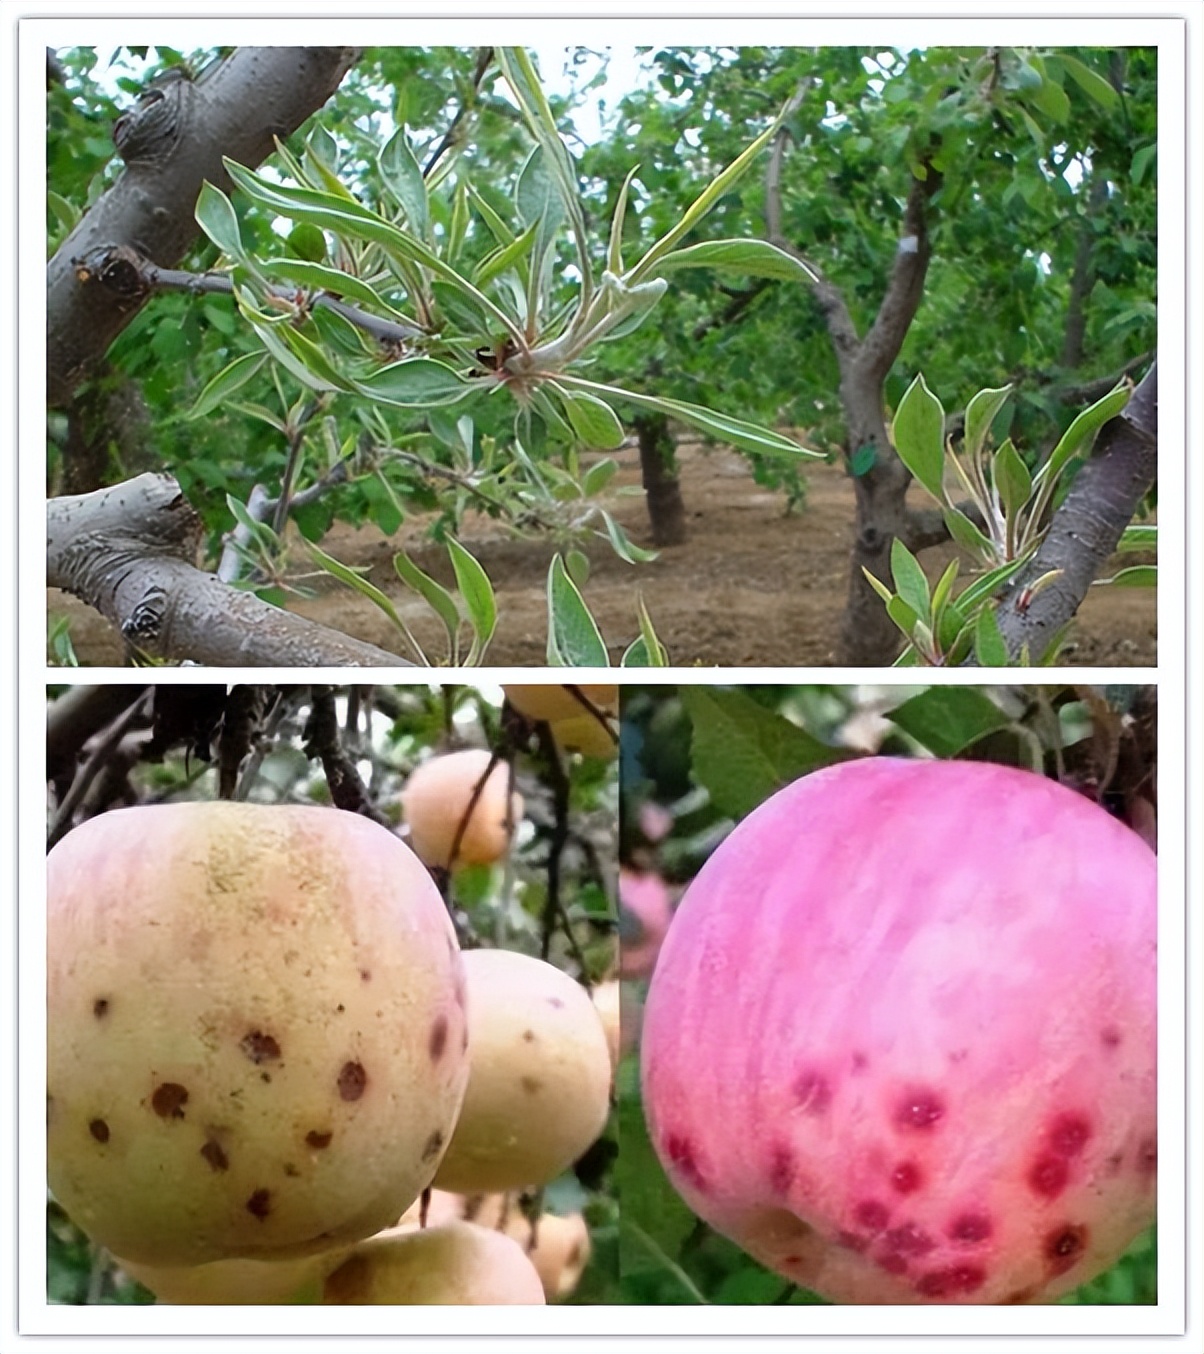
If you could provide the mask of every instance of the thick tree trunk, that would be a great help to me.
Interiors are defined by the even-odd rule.
[[[1025,657],[1038,663],[1075,614],[1154,481],[1157,471],[1157,365],[1156,360],[1131,397],[1127,408],[1101,428],[1092,454],[1076,477],[1033,560],[1014,581],[998,605],[997,620],[1012,663]],[[1031,585],[1053,571],[1058,576],[1034,594]]]
[[[98,250],[125,244],[164,267],[176,264],[199,234],[193,211],[203,180],[228,190],[222,156],[254,168],[274,150],[274,137],[287,137],[329,98],[359,54],[359,48],[239,48],[198,82],[177,78],[147,89],[114,127],[114,138],[127,165],[123,174],[83,217],[47,265],[48,309],[48,400],[52,406],[66,406],[73,391],[144,302],[141,293],[117,299],[106,289],[89,285],[88,259]]]
[[[658,413],[643,413],[635,416],[634,423],[637,432],[642,478],[654,543],[659,548],[684,544],[687,535],[685,508],[676,467],[675,444],[666,415]]]
[[[51,499],[47,511],[47,584],[70,591],[105,615],[134,647],[151,656],[218,666],[413,666],[401,657],[280,609],[197,568],[194,562],[201,532],[200,520],[170,476],[145,474],[114,487],[86,495]]]

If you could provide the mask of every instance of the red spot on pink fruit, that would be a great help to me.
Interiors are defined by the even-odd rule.
[[[1028,1176],[1028,1182],[1032,1190],[1036,1193],[1050,1199],[1058,1197],[1066,1187],[1069,1177],[1069,1168],[1064,1157],[1046,1153],[1039,1156],[1030,1169]]]
[[[793,1182],[796,1170],[796,1163],[793,1149],[786,1143],[776,1143],[771,1150],[769,1169],[769,1180],[771,1188],[780,1196],[788,1193]]]
[[[1138,1173],[1144,1177],[1151,1178],[1156,1174],[1158,1153],[1156,1139],[1152,1138],[1145,1138],[1139,1145],[1137,1153],[1137,1165]]]
[[[952,1240],[973,1244],[986,1240],[992,1234],[992,1224],[990,1218],[980,1213],[968,1212],[958,1215],[952,1222],[948,1230],[948,1235]]]
[[[817,1115],[828,1109],[832,1096],[831,1089],[826,1077],[813,1069],[805,1069],[796,1076],[793,1089],[797,1104],[806,1114]]]
[[[694,1144],[685,1134],[668,1134],[664,1141],[664,1146],[669,1162],[694,1189],[701,1193],[706,1193],[708,1188],[705,1177],[698,1164]]]
[[[966,1264],[930,1271],[920,1276],[915,1285],[916,1291],[927,1297],[939,1298],[972,1293],[981,1288],[986,1278],[985,1270],[979,1265]]]
[[[909,1262],[905,1257],[897,1252],[886,1252],[876,1258],[875,1263],[886,1272],[895,1275],[901,1275],[907,1272]]]
[[[945,1107],[941,1098],[932,1091],[922,1088],[912,1088],[899,1101],[895,1110],[894,1121],[899,1128],[907,1130],[930,1131],[945,1114]]]
[[[884,1229],[890,1217],[890,1211],[888,1207],[878,1200],[863,1200],[855,1206],[854,1217],[859,1226],[864,1227],[871,1232],[878,1232]]]
[[[1050,1126],[1048,1134],[1048,1142],[1051,1150],[1059,1156],[1070,1157],[1079,1155],[1091,1136],[1091,1126],[1084,1115],[1072,1112],[1059,1115]]]
[[[915,1192],[923,1182],[923,1176],[919,1167],[915,1162],[908,1160],[897,1163],[891,1174],[891,1185],[896,1192],[906,1195]]]
[[[1050,1232],[1046,1238],[1044,1250],[1048,1268],[1052,1274],[1059,1275],[1068,1271],[1080,1260],[1086,1248],[1088,1235],[1086,1226],[1067,1225]]]
[[[846,1230],[840,1230],[837,1234],[837,1243],[842,1247],[862,1254],[868,1247],[868,1239],[856,1233]]]
[[[920,1256],[927,1253],[933,1249],[935,1243],[932,1237],[913,1223],[908,1223],[892,1229],[885,1234],[884,1243],[887,1249],[906,1255]]]

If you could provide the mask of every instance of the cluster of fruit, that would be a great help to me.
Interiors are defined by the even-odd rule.
[[[590,1254],[583,1219],[536,1214],[523,1203],[567,1170],[606,1129],[618,1037],[612,985],[588,988],[549,962],[507,949],[462,949],[428,866],[494,861],[505,853],[524,809],[502,761],[489,771],[490,753],[470,751],[431,757],[409,777],[402,804],[411,843],[363,817],[325,807],[202,801],[114,810],[80,824],[48,857],[48,1153],[51,1190],[75,1223],[166,1302],[537,1303],[569,1293]]]

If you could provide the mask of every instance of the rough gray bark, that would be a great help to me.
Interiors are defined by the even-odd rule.
[[[194,565],[202,524],[171,476],[146,474],[113,487],[84,495],[51,499],[47,509],[47,583],[74,593],[116,625],[131,645],[152,656],[218,666],[414,666],[404,658],[268,604],[251,593],[234,589]]]
[[[48,399],[51,406],[67,405],[73,391],[144,302],[142,294],[119,298],[103,288],[89,285],[87,269],[76,263],[99,248],[125,245],[168,268],[180,259],[199,233],[193,210],[203,180],[228,190],[222,155],[254,168],[273,150],[275,137],[287,137],[327,100],[360,53],[357,48],[239,48],[196,82],[178,77],[147,89],[114,127],[114,138],[127,167],[117,181],[86,213],[47,265],[48,309]]]
[[[1157,473],[1157,365],[1156,360],[1134,391],[1127,407],[1100,430],[1093,453],[1076,477],[1033,560],[1011,585],[998,607],[997,618],[1012,663],[1019,661],[1026,650],[1032,663],[1038,661],[1075,614],[1154,481]],[[1034,582],[1053,570],[1061,574],[1033,596],[1029,592]]]

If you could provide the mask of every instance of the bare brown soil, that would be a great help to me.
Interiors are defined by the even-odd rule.
[[[808,469],[808,494],[804,509],[787,517],[781,495],[758,487],[738,454],[691,445],[681,448],[682,485],[689,521],[689,540],[646,565],[629,565],[615,556],[607,540],[594,537],[585,548],[592,562],[585,594],[615,662],[637,633],[636,598],[641,594],[675,666],[756,666],[789,668],[832,665],[846,586],[853,505],[851,486],[841,469],[820,464]],[[486,518],[469,518],[461,539],[485,567],[496,588],[500,622],[487,661],[496,666],[545,663],[545,579],[554,547],[546,540],[514,539],[501,525]],[[1154,666],[1157,660],[1155,596],[1150,589],[1094,588],[1080,612],[1063,659],[1069,665]],[[348,564],[371,566],[370,579],[390,595],[435,662],[442,658],[442,627],[397,580],[390,559],[400,545],[422,568],[446,583],[452,582],[445,549],[426,540],[426,523],[415,517],[392,539],[371,528],[335,527],[322,547]],[[333,582],[319,596],[290,604],[296,611],[403,654],[390,623],[370,601]],[[53,590],[47,601],[52,614],[69,614],[71,637],[82,665],[121,663],[120,637],[96,612]],[[621,467],[603,502],[638,545],[652,545],[634,448],[616,453]],[[933,578],[956,552],[948,546],[924,552],[922,563]]]

